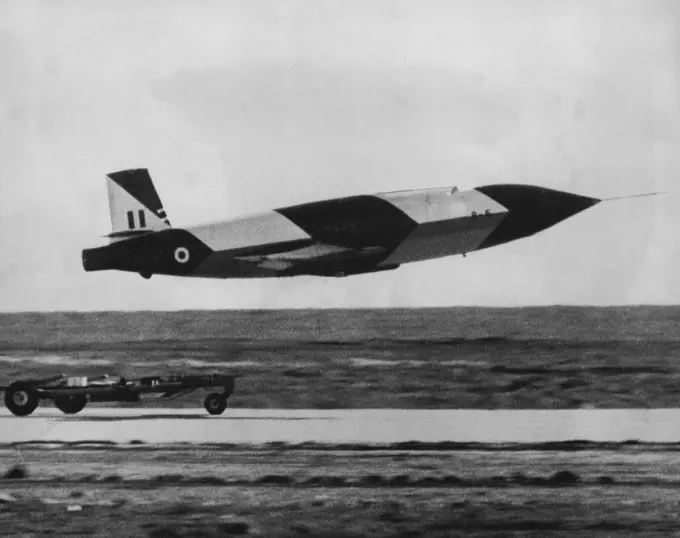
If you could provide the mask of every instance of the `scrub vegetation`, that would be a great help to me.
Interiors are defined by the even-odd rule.
[[[242,374],[231,407],[272,408],[557,408],[598,407],[602,408],[675,407],[680,399],[680,307],[637,306],[633,307],[455,308],[431,309],[131,312],[69,313],[21,313],[0,315],[0,382],[55,374],[140,376],[151,374],[217,372]],[[163,404],[171,407],[198,406],[200,398],[192,395]]]
[[[667,536],[676,533],[680,520],[677,512],[678,452],[658,447],[649,451],[626,448],[565,452],[499,451],[407,452],[399,451],[321,452],[263,448],[245,451],[229,451],[213,448],[147,450],[141,447],[110,449],[26,448],[21,451],[22,473],[0,480],[0,520],[3,536],[60,536],[209,537],[242,535],[277,537],[329,536],[342,537],[557,536]],[[9,475],[19,459],[15,450],[1,449],[0,461]]]

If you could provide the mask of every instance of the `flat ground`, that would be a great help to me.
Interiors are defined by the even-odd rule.
[[[257,450],[195,448],[183,450],[155,450],[151,447],[116,449],[29,449],[0,451],[0,464],[7,469],[21,463],[30,474],[24,479],[0,480],[0,494],[14,498],[0,505],[2,536],[133,536],[148,537],[253,535],[258,536],[411,537],[486,536],[677,536],[680,520],[677,509],[678,465],[680,457],[676,451],[620,447],[616,450],[552,451],[500,451],[496,450],[408,452],[261,449]]]
[[[104,374],[133,376],[175,372],[231,372],[244,375],[230,404],[236,407],[265,408],[473,408],[678,407],[680,396],[680,307],[638,307],[616,308],[547,307],[543,308],[497,309],[462,308],[436,309],[154,312],[52,313],[0,314],[0,384],[19,378],[57,374],[88,375]],[[195,395],[165,405],[195,407],[202,398]]]

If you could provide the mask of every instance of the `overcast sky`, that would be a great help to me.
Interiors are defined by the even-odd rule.
[[[680,180],[680,3],[671,0],[553,1],[254,1],[0,1],[0,310],[61,310],[470,305],[680,303],[680,195],[673,190]],[[174,226],[228,218],[283,205],[352,194],[447,185],[468,188],[498,182],[530,183],[598,197],[668,189],[668,196],[600,205],[535,237],[467,256],[407,265],[396,271],[342,279],[297,278],[266,281],[221,281],[154,277],[147,282],[137,275],[112,272],[84,273],[79,251],[103,243],[110,226],[104,174],[129,167],[148,167]]]

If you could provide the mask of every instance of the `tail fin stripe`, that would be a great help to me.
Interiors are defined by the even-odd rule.
[[[132,234],[153,232],[171,228],[170,223],[149,173],[147,169],[130,169],[107,174],[107,186],[112,227],[112,233],[108,236],[111,242],[122,240]]]
[[[147,169],[132,169],[109,174],[107,176],[145,207],[155,214],[162,209],[162,204]]]

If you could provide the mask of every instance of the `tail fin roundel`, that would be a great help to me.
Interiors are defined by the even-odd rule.
[[[172,227],[147,169],[141,168],[115,172],[107,175],[107,185],[112,226],[112,232],[108,237],[112,240],[118,240]]]

